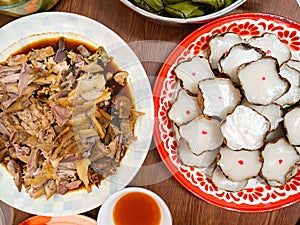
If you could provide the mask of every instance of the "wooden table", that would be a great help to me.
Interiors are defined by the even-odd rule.
[[[51,10],[58,11],[72,12],[89,17],[98,21],[114,31],[122,37],[132,48],[141,60],[153,86],[157,74],[164,60],[175,46],[186,36],[199,27],[201,25],[176,25],[162,24],[148,19],[132,11],[117,0],[62,0]],[[209,204],[198,198],[181,186],[170,174],[160,159],[153,142],[149,153],[143,166],[148,166],[146,170],[141,170],[130,184],[130,186],[143,186],[155,192],[163,198],[169,207],[173,217],[174,225],[269,225],[294,225],[300,216],[299,213],[300,203],[278,210],[272,212],[260,213],[241,213],[229,211]],[[267,12],[280,15],[296,21],[300,22],[300,9],[294,0],[247,0],[249,1],[231,13],[246,12]],[[15,217],[14,224],[17,224],[32,215],[15,210]],[[0,26],[4,25],[16,18],[0,15]],[[97,208],[85,214],[91,217],[96,218],[99,208]],[[157,44],[153,49],[153,40]],[[168,42],[167,48],[163,43]],[[150,166],[156,164],[155,168]]]

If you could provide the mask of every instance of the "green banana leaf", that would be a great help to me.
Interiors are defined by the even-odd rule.
[[[234,2],[236,1],[234,0],[224,0],[224,6],[226,7],[230,5]]]
[[[163,0],[163,3],[166,5],[177,3],[185,1],[186,0]]]
[[[164,10],[164,6],[162,0],[134,0],[135,3],[140,7],[150,12],[158,14],[162,12]]]
[[[200,16],[204,15],[206,13],[202,10],[198,8],[200,7],[191,1],[185,1],[183,2],[176,3],[174,4],[170,4],[165,6],[165,10],[169,15],[174,17],[186,19],[188,18]]]
[[[225,5],[225,0],[193,0],[191,1],[203,4],[208,5],[214,8],[215,11],[221,9],[219,8],[223,8]]]

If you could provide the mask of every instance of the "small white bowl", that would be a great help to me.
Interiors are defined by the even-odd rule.
[[[170,23],[177,24],[199,24],[208,22],[220,17],[232,11],[248,0],[238,0],[233,3],[230,5],[216,12],[209,14],[203,16],[185,19],[177,18],[166,17],[154,14],[147,11],[135,5],[128,0],[120,0],[121,2],[136,12],[142,15],[155,20],[157,21]]]
[[[154,199],[158,204],[160,208],[161,212],[161,221],[160,225],[172,225],[172,217],[168,207],[166,204],[158,195],[151,191],[144,188],[134,187],[129,187],[115,193],[108,198],[101,207],[98,214],[97,220],[97,224],[100,225],[114,225],[113,218],[113,210],[116,203],[119,198],[125,194],[129,193],[138,192],[144,193],[148,195]]]

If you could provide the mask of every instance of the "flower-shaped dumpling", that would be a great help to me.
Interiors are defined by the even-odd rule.
[[[198,96],[199,102],[200,107],[204,114],[211,116],[215,116],[222,119],[228,114],[232,112],[241,101],[242,97],[239,90],[233,84],[230,79],[224,78],[210,78],[212,79],[207,79],[199,82],[199,92]]]
[[[236,107],[233,113],[227,116],[221,125],[221,131],[225,139],[226,144],[233,150],[239,150],[243,149],[252,150],[258,149],[263,146],[267,133],[270,129],[270,122],[263,116],[256,111],[246,106],[240,105]]]
[[[282,138],[273,143],[268,143],[265,147],[262,152],[263,160],[263,166],[261,172],[262,176],[270,186],[281,186],[286,184],[287,180],[291,178],[294,174],[294,168],[296,164],[300,159],[300,156],[297,151],[296,148],[289,144],[285,138]]]
[[[174,69],[174,71],[177,77],[180,81],[183,88],[193,94],[193,95],[197,95],[198,91],[198,82],[204,79],[216,77],[215,76],[213,72],[207,59],[203,57],[199,56],[195,56],[190,60],[184,61],[179,63]]]
[[[255,104],[266,105],[272,103],[277,99],[287,92],[289,88],[289,84],[287,80],[282,78],[279,74],[279,70],[277,60],[271,57],[264,57],[262,58],[243,65],[239,67],[238,72],[238,77],[243,90],[245,96],[249,102]]]
[[[287,137],[289,141],[292,145],[300,145],[300,108],[298,107],[289,111],[284,117],[284,126],[287,132]]]
[[[222,145],[223,141],[223,137],[220,130],[220,122],[216,119],[211,118],[203,115],[201,115],[196,118],[190,122],[179,127],[179,133],[182,138],[186,141],[189,147],[194,154],[199,155],[206,151],[210,150],[214,150]]]
[[[236,151],[231,149],[226,146],[222,146],[220,150],[220,157],[217,163],[220,168],[226,176],[226,177],[232,181],[244,181],[254,177],[258,176],[259,173],[262,166],[262,162],[260,159],[260,150],[251,151],[245,150]]]

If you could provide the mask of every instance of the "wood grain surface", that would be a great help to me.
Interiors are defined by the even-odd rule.
[[[103,24],[115,32],[130,45],[142,62],[152,85],[153,85],[159,70],[163,62],[176,45],[186,36],[201,26],[196,24],[190,25],[171,25],[150,20],[134,12],[117,0],[61,0],[55,7],[50,10],[54,11],[71,12],[89,17]],[[220,208],[207,203],[195,196],[184,188],[173,178],[164,165],[161,160],[153,142],[151,148],[144,164],[141,170],[130,184],[130,186],[141,186],[149,189],[155,192],[163,198],[169,207],[173,218],[174,225],[295,225],[300,215],[300,203],[275,211],[262,213],[243,213],[235,212]],[[266,12],[283,16],[295,21],[300,22],[300,9],[295,0],[248,0],[247,2],[231,13],[248,12]],[[16,210],[15,214],[14,225],[33,215]],[[15,19],[14,17],[0,15],[0,27]],[[85,213],[85,215],[96,218],[99,208],[93,210]]]

